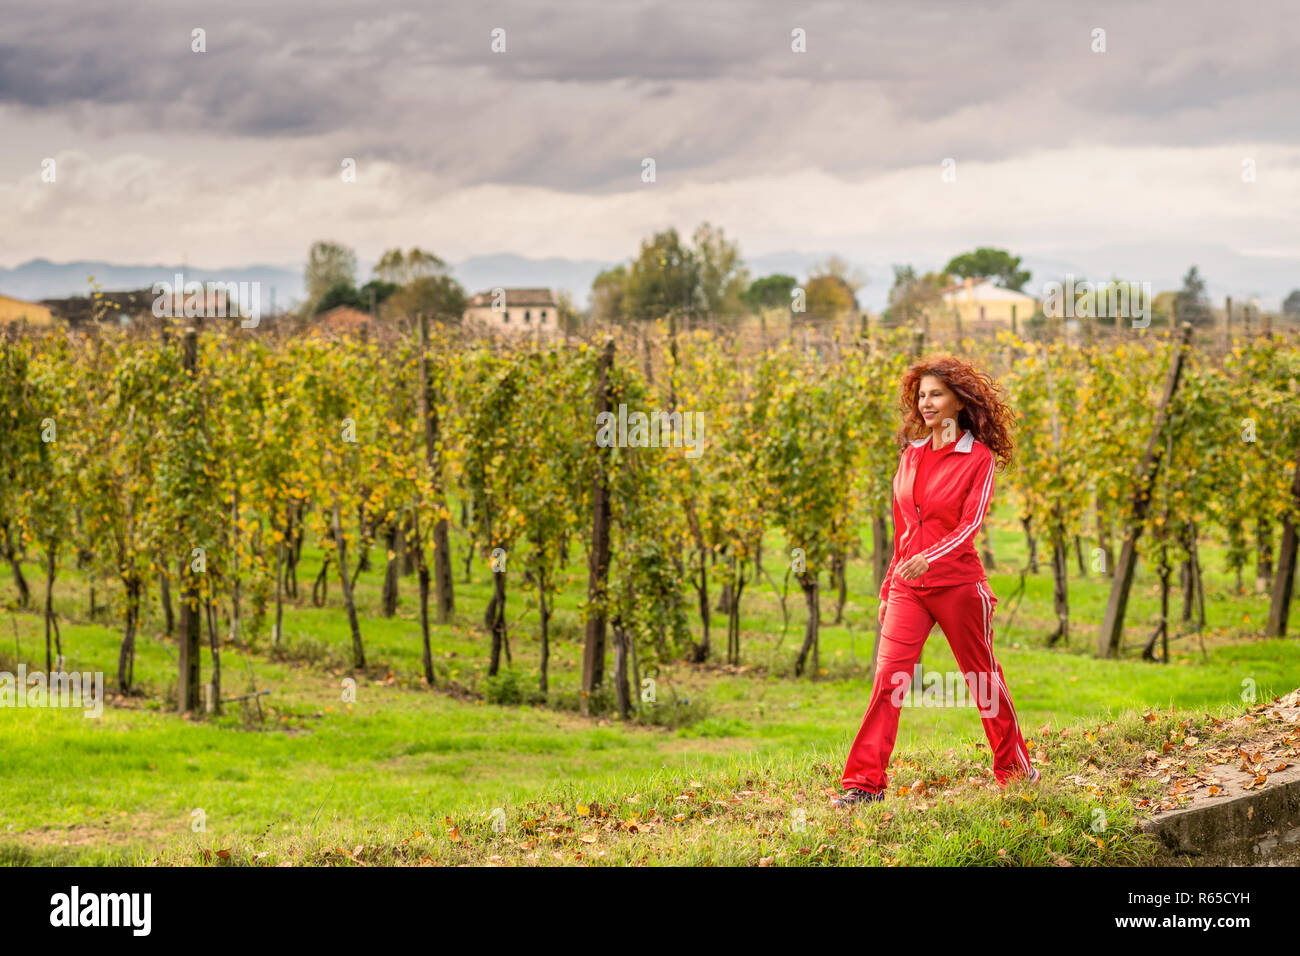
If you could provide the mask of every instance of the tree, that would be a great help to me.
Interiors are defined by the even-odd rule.
[[[826,276],[838,279],[854,294],[867,285],[866,276],[859,270],[851,268],[848,262],[838,255],[831,255],[824,263],[814,266],[810,273],[812,277]]]
[[[651,320],[676,312],[690,312],[695,304],[695,270],[696,264],[689,248],[682,243],[674,228],[654,235],[650,241],[642,243],[640,254],[630,267],[625,285],[624,297],[625,317],[636,320]]]
[[[613,268],[600,272],[593,281],[591,296],[591,310],[592,320],[596,322],[616,322],[626,317],[626,290],[629,274],[627,266],[621,264]]]
[[[399,247],[385,251],[374,268],[375,278],[360,290],[363,307],[370,308],[370,294],[374,292],[374,306],[385,305],[383,311],[386,316],[413,316],[421,312],[434,321],[457,324],[463,315],[468,299],[463,288],[452,277],[446,262],[434,254],[414,246],[404,253]]]
[[[567,335],[577,331],[582,317],[574,303],[571,294],[566,290],[561,290],[556,294],[557,312],[557,326]]]
[[[1175,297],[1176,316],[1179,322],[1186,321],[1196,327],[1210,324],[1213,320],[1205,290],[1205,283],[1194,264],[1184,278],[1182,287]]]
[[[387,250],[381,257],[374,269],[374,273],[377,278],[399,286],[405,286],[421,278],[450,275],[447,264],[435,254],[414,247],[404,254],[399,248]]]
[[[728,319],[738,317],[743,311],[742,295],[749,284],[748,270],[742,262],[738,244],[727,240],[722,229],[706,222],[698,226],[693,235],[694,248],[693,255],[696,264],[697,302],[700,312],[708,318]]]
[[[460,324],[469,298],[461,285],[448,275],[427,275],[416,277],[386,300],[384,311],[386,315],[401,316],[410,316],[421,313],[429,316],[432,320],[446,324]]]
[[[1282,310],[1285,315],[1292,316],[1300,316],[1300,289],[1296,289],[1289,294],[1284,301],[1282,306]]]
[[[866,284],[866,278],[859,272],[851,270],[847,262],[838,256],[832,256],[825,262],[813,267],[809,280],[805,285],[806,301],[806,318],[816,321],[836,319],[858,308],[855,292]]]
[[[914,268],[909,265],[897,265],[893,267],[894,283],[890,292],[885,318],[892,325],[909,325],[917,323],[927,311],[936,309],[942,299],[943,288],[948,284],[949,277],[942,273],[929,273],[918,277]]]
[[[1006,251],[988,247],[979,247],[975,251],[953,257],[942,272],[964,278],[991,278],[999,285],[1010,290],[1021,291],[1023,286],[1031,277],[1031,271],[1020,269],[1021,258],[1012,256]]]
[[[755,312],[765,309],[788,308],[791,301],[792,292],[798,282],[795,277],[783,274],[774,274],[754,280],[742,294],[742,302]]]
[[[363,300],[355,287],[350,282],[340,281],[330,287],[323,295],[315,305],[314,312],[318,314],[340,306],[347,306],[358,309],[363,308]]]
[[[643,242],[639,256],[632,264],[624,283],[624,309],[627,318],[652,321],[673,312],[707,318],[734,318],[743,312],[742,295],[748,284],[748,273],[742,262],[737,244],[726,239],[722,230],[704,222],[693,233],[694,248],[683,243],[675,229],[658,233],[648,242]],[[604,282],[618,279],[616,272]],[[606,274],[597,277],[598,284]]]
[[[396,283],[379,279],[372,279],[357,290],[362,304],[365,309],[373,314],[377,314],[378,309],[394,294],[400,290],[401,286]]]
[[[856,299],[851,288],[842,278],[832,275],[813,276],[806,284],[806,317],[815,320],[825,320],[838,318],[856,307]]]
[[[305,281],[307,289],[307,314],[314,314],[319,310],[316,306],[330,289],[341,282],[354,287],[357,266],[355,253],[349,248],[333,241],[316,241],[311,247],[305,274]]]

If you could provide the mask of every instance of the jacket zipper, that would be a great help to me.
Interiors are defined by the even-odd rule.
[[[922,532],[922,524],[919,506],[914,504],[917,512],[918,520],[917,542],[923,545]],[[918,586],[921,579],[924,575],[917,578]]]

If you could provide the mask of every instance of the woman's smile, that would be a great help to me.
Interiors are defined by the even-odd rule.
[[[918,391],[916,408],[922,417],[923,424],[934,429],[950,419],[956,424],[958,416],[964,405],[942,379],[932,375],[927,375],[922,378]]]

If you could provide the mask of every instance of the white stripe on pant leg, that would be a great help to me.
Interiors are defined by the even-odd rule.
[[[980,596],[982,605],[985,611],[984,638],[989,651],[989,664],[988,671],[990,681],[994,689],[1007,697],[1008,706],[1011,711],[1017,732],[1019,731],[1013,707],[1010,707],[1010,697],[1004,685],[1000,680],[997,673],[991,645],[991,623],[992,603],[977,582],[977,592]],[[1024,762],[1025,758],[1017,749],[1016,754],[1018,761]]]
[[[997,671],[997,662],[993,656],[993,636],[992,619],[985,614],[984,643],[988,645],[989,676],[993,681],[994,686],[1001,689],[1002,695],[1006,697],[1006,705],[1011,712],[1011,721],[1014,725],[1018,736],[1024,737],[1021,733],[1021,723],[1015,715],[1015,709],[1011,702],[1011,693],[1006,687]],[[1024,773],[1032,775],[1034,771],[1028,761],[1028,753],[1023,753],[1018,748],[1014,754],[1024,767]],[[993,609],[992,604],[988,600],[984,600],[983,591],[980,591],[980,597],[984,602],[985,609]]]
[[[995,668],[991,672],[1001,688],[1007,699],[1008,706],[1011,712],[1017,733],[1023,741],[1023,735],[1020,730],[1017,717],[1012,704],[1009,691]],[[1022,753],[1018,748],[1017,755],[1023,762],[1027,774],[1032,775],[1033,769],[1028,760],[1027,750]],[[986,642],[989,648],[990,661],[996,668],[991,641],[991,619],[986,634]],[[977,583],[977,587],[984,591],[982,583]],[[989,598],[991,607],[991,594]]]
[[[990,672],[994,680],[1001,689],[1006,698],[1017,734],[1023,739],[1008,689],[998,673],[991,643],[991,619],[984,638],[989,649],[990,665]],[[1024,767],[1027,775],[1032,775],[1032,768],[1028,762],[1027,752],[1023,753],[1018,748],[1015,753]],[[991,594],[985,604],[991,608],[992,604]],[[977,583],[977,588],[983,593],[984,589],[981,583]]]
[[[977,590],[980,594],[982,603],[986,611],[985,618],[985,640],[988,648],[990,665],[989,671],[991,678],[1002,691],[1006,698],[1018,736],[1023,740],[1023,735],[1020,730],[1009,692],[997,672],[991,641],[991,595],[986,596],[984,587],[981,582],[977,582]],[[1033,769],[1028,760],[1027,751],[1023,753],[1018,747],[1015,753],[1024,766],[1027,774],[1032,776]]]

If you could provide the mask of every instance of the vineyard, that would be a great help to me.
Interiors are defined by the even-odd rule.
[[[117,707],[149,706],[229,728],[265,727],[277,708],[276,661],[304,662],[355,687],[358,680],[444,694],[453,705],[530,703],[589,721],[684,727],[704,714],[666,682],[708,690],[682,673],[727,675],[729,694],[773,678],[808,687],[855,677],[841,707],[855,721],[869,684],[875,597],[891,555],[890,488],[902,437],[899,379],[927,344],[909,330],[756,345],[716,331],[612,328],[587,340],[515,345],[463,339],[459,331],[417,320],[384,342],[219,328],[13,336],[0,352],[0,530],[15,645],[0,653],[4,669],[103,668]],[[1245,637],[1286,637],[1295,555],[1300,352],[1286,335],[1236,340],[1227,350],[1196,343],[1189,328],[1090,345],[999,337],[965,342],[961,352],[1001,382],[1018,417],[1016,458],[997,483],[980,551],[1010,614],[1046,580],[1051,601],[1022,642],[1094,657],[1169,662],[1171,641],[1205,641],[1211,578],[1237,595],[1267,594],[1269,613],[1244,630]],[[825,634],[853,624],[861,631],[846,673],[840,642],[828,657]],[[1130,614],[1129,595],[1136,575],[1154,588],[1158,613]],[[88,624],[115,635],[115,659],[77,644]],[[1106,611],[1080,613],[1070,602],[1085,581]]]

